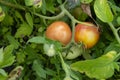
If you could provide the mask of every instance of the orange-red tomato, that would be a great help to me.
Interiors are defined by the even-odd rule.
[[[54,22],[48,26],[47,30],[46,31],[46,37],[52,40],[56,40],[59,41],[64,45],[66,45],[70,42],[72,34],[71,30],[68,24],[62,21],[58,21]]]
[[[83,44],[84,44],[86,48],[91,48],[97,43],[99,39],[100,33],[98,29],[99,28],[94,25],[95,24],[84,22],[87,24],[77,24],[75,28],[75,41],[78,42],[83,42]]]

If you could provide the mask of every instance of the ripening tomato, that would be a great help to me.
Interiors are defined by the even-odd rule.
[[[56,40],[59,41],[64,45],[66,45],[70,42],[72,34],[71,30],[68,24],[62,21],[58,21],[54,22],[50,25],[48,27],[46,31],[46,37],[52,40]]]
[[[99,28],[94,25],[94,24],[86,22],[84,23],[86,24],[77,24],[75,28],[75,42],[83,42],[83,44],[84,44],[86,48],[90,48],[94,46],[98,41],[99,39],[100,33],[98,29]]]

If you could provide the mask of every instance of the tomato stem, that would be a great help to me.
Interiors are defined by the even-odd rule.
[[[64,5],[61,5],[60,7],[62,11],[63,13],[64,11],[64,14],[68,16],[71,20],[72,24],[72,38],[70,42],[65,48],[69,47],[71,44],[72,43],[76,44],[74,40],[75,29],[75,25],[76,23],[80,23],[84,24],[84,22],[79,21],[74,18],[65,8]]]
[[[6,1],[0,0],[0,3],[5,5],[8,6],[22,10],[24,10],[25,12],[26,8],[22,6],[17,4],[16,6],[16,4],[12,4],[12,3]]]
[[[115,61],[118,61],[120,58],[120,51],[115,58],[114,62]]]
[[[120,44],[120,37],[118,33],[118,30],[114,27],[112,23],[108,23],[111,29],[112,30],[115,37],[119,44]]]
[[[64,5],[61,5],[60,7],[63,13],[64,11],[65,15],[67,15],[71,20],[72,21],[76,22],[74,23],[79,23],[84,24],[84,22],[79,21],[72,16],[69,12],[69,11],[65,9]]]
[[[119,31],[120,30],[120,26],[118,29],[117,27],[117,31]]]
[[[62,67],[64,70],[66,74],[66,75],[70,75],[69,72],[67,65],[64,61],[64,60],[60,52],[57,53],[59,54],[61,61]]]
[[[47,16],[44,16],[34,12],[33,14],[40,17],[41,18],[52,20],[60,18],[64,16],[64,12],[63,11],[56,16],[51,17]]]

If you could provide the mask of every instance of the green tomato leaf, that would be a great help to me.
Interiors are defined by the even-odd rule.
[[[47,0],[46,5],[46,10],[52,13],[56,12],[55,11],[55,8],[53,4],[54,2],[54,0],[48,0],[50,1]]]
[[[62,0],[58,0],[56,1],[60,4],[62,4]]]
[[[4,25],[9,26],[13,25],[14,23],[13,17],[7,14],[6,13],[4,20],[2,22]]]
[[[43,14],[46,14],[47,10],[46,9],[46,5],[47,5],[45,0],[43,0],[42,3],[41,9]]]
[[[24,22],[24,20],[20,12],[16,11],[15,12],[15,17],[19,19],[20,19],[20,21]]]
[[[25,5],[28,6],[32,6],[34,4],[34,0],[25,0]]]
[[[120,16],[118,16],[117,18],[117,22],[120,26]]]
[[[120,52],[120,45],[116,42],[118,41],[114,41],[110,43],[106,48],[104,52],[105,53],[109,51],[113,50],[117,52]]]
[[[23,50],[25,51],[24,54],[27,55],[27,60],[30,60],[28,61],[26,62],[28,63],[33,63],[33,59],[34,61],[37,57],[38,59],[38,55],[36,55],[37,53],[34,49],[29,46],[25,46],[27,47]],[[26,56],[25,59],[26,61]],[[23,53],[22,52],[22,54],[23,54]],[[23,56],[22,55],[22,57],[23,57]]]
[[[94,10],[96,15],[101,21],[106,22],[111,22],[113,19],[113,15],[110,8],[108,3],[107,0],[95,0],[94,6]]]
[[[4,58],[2,64],[0,64],[0,68],[8,67],[8,66],[12,65],[15,60],[15,56],[13,56],[12,51],[13,53],[14,47],[13,45],[8,45],[4,50]]]
[[[0,79],[3,80],[7,80],[7,77],[6,77],[2,75],[0,75]]]
[[[0,69],[0,79],[2,80],[6,80],[8,76],[8,74],[4,71],[6,70]]]
[[[90,4],[93,0],[80,0],[80,2],[86,4]]]
[[[15,35],[16,38],[20,38],[25,36],[29,36],[32,32],[33,27],[32,29],[28,24],[24,22],[24,23],[20,25],[20,26],[17,30],[16,34]]]
[[[20,43],[16,40],[15,39],[13,36],[9,35],[7,37],[8,41],[9,39],[10,45],[11,43],[14,47],[15,48],[17,49],[20,45]]]
[[[3,61],[4,56],[3,52],[3,48],[1,48],[0,51],[0,65]]]
[[[7,73],[2,69],[0,69],[0,75],[7,76]]]
[[[38,44],[45,43],[47,42],[45,38],[40,36],[35,36],[37,37],[34,37],[28,40],[28,42],[34,43],[38,43],[36,44],[40,43]]]
[[[119,66],[118,65],[115,61],[114,63],[114,60],[116,56],[116,52],[115,51],[111,51],[106,54],[98,58],[90,60],[80,61],[76,62],[72,64],[71,63],[71,68],[76,71],[78,71],[82,73],[85,73],[88,77],[92,78],[101,79],[106,79],[110,77],[114,74],[114,69],[118,69]]]
[[[42,65],[36,60],[33,62],[33,67],[32,65],[33,70],[37,73],[35,74],[41,78],[47,79],[46,78],[46,71],[44,70]]]
[[[33,20],[31,15],[29,14],[31,13],[26,13],[25,16],[26,19],[31,28],[33,28]]]
[[[1,5],[0,8],[0,22],[3,21],[4,17],[5,19],[5,15],[4,10],[3,12]]]
[[[18,54],[16,56],[16,60],[19,64],[24,62],[26,57],[25,52],[23,51],[15,53]]]

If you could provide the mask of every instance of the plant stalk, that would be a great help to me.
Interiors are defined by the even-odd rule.
[[[65,62],[64,61],[64,60],[60,52],[57,53],[59,54],[61,61],[62,67],[64,70],[67,76],[68,74],[69,76],[69,71]]]
[[[40,15],[40,14],[34,12],[33,14],[41,18],[52,20],[58,19],[64,16],[64,12],[62,12],[57,15],[52,17]]]
[[[1,0],[0,1],[0,3],[7,6],[11,6],[10,7],[22,10],[24,10],[25,12],[26,8],[22,6],[17,4],[13,4],[9,2]]]
[[[118,29],[117,27],[117,31],[119,31],[120,30],[120,26]]]
[[[115,61],[118,61],[120,58],[120,51],[115,58],[114,62]]]
[[[17,4],[13,4],[9,2],[1,0],[0,1],[0,3],[7,6],[18,9],[25,11],[27,10],[37,16],[44,19],[48,19],[52,20],[60,18],[64,16],[64,12],[62,12],[59,14],[55,16],[51,17],[48,16],[44,16],[39,14],[34,11],[33,12],[28,9],[30,8],[25,8],[25,7]]]
[[[112,30],[115,37],[118,43],[120,44],[120,37],[118,33],[118,30],[114,27],[112,23],[108,23],[111,29]]]

